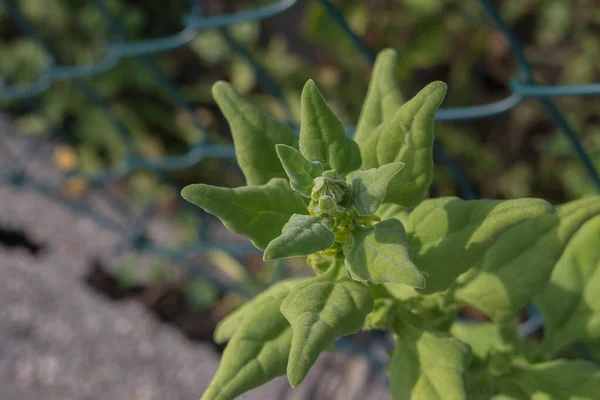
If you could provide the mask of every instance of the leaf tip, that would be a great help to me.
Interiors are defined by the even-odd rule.
[[[300,385],[300,384],[303,380],[305,375],[298,371],[290,371],[289,367],[288,365],[288,370],[287,375],[290,386],[294,389]]]
[[[384,59],[391,58],[393,59],[397,57],[397,51],[393,48],[386,48],[379,52],[379,53],[377,57],[379,59]]]
[[[414,287],[416,289],[421,289],[421,290],[426,288],[426,279],[422,273],[419,273],[419,276],[410,286]]]
[[[197,204],[197,199],[199,194],[203,191],[205,187],[209,186],[210,185],[202,184],[191,184],[186,186],[182,189],[180,193],[183,198],[187,201],[194,204]]]
[[[225,94],[225,92],[233,91],[233,89],[229,83],[225,81],[221,80],[217,81],[213,85],[211,90],[214,98],[216,99],[221,96]]]
[[[297,150],[290,146],[283,144],[277,144],[275,145],[276,151],[280,159],[282,158],[282,154],[292,152],[296,152]]]
[[[303,103],[308,102],[312,102],[316,96],[324,100],[324,99],[317,86],[313,79],[309,79],[305,84],[302,91],[301,96],[301,102]]]
[[[448,87],[446,83],[442,81],[434,81],[429,84],[423,89],[422,88],[422,92],[428,96],[434,96],[439,97],[442,99],[444,98]]]
[[[272,244],[276,241],[272,240],[266,247],[264,250],[263,255],[263,261],[268,261],[280,258],[282,258],[280,254],[277,251],[277,246]]]
[[[313,79],[308,79],[304,86],[304,89],[315,90],[315,89],[318,90],[316,84]]]

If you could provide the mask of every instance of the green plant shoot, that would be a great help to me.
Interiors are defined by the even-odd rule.
[[[228,400],[285,373],[293,387],[300,384],[321,353],[331,347],[337,338],[364,329],[391,329],[397,344],[390,361],[391,393],[394,399],[455,399],[486,398],[593,399],[600,394],[600,370],[590,362],[559,360],[560,352],[576,341],[600,341],[598,294],[598,266],[600,198],[593,197],[556,208],[542,199],[490,200],[464,200],[453,197],[428,199],[433,172],[434,115],[446,95],[446,84],[433,81],[405,103],[395,80],[396,53],[385,49],[377,58],[369,91],[361,113],[355,140],[350,138],[312,80],[302,89],[300,137],[236,93],[225,81],[214,84],[213,95],[230,123],[236,154],[248,186],[231,189],[200,184],[185,187],[181,196],[219,218],[227,228],[245,236],[264,253],[265,260],[304,256],[317,275],[313,278],[288,280],[276,284],[224,319],[215,332],[216,342],[229,341],[220,366],[202,400]],[[548,336],[535,350],[526,350],[524,339],[516,334],[517,315],[533,298],[548,320]],[[453,323],[461,306],[474,306],[489,315],[491,322],[480,325]],[[581,385],[572,384],[576,376],[583,380]],[[595,246],[595,253],[583,254]]]

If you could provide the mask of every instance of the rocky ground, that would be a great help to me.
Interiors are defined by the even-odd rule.
[[[84,284],[91,258],[113,253],[123,238],[89,218],[53,201],[36,190],[26,187],[3,184],[0,188],[0,228],[25,233],[30,241],[42,247],[37,253],[20,246],[0,243],[0,387],[2,400],[75,399],[105,400],[198,399],[209,383],[218,365],[219,355],[211,345],[190,341],[175,329],[158,321],[139,302],[127,301],[114,302]],[[388,399],[389,395],[384,376],[363,359],[341,353],[322,356],[300,388],[291,391],[284,376],[241,397],[245,399],[293,399],[298,400],[331,399]],[[15,140],[14,129],[7,120],[0,118],[0,133],[3,137],[0,167],[3,173],[14,167],[6,152],[9,146],[13,154],[21,154],[26,160],[30,142]],[[51,143],[31,163],[28,173],[51,176]]]

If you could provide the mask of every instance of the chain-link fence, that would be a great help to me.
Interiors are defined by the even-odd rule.
[[[45,51],[50,65],[32,82],[21,84],[6,82],[0,88],[0,101],[13,104],[17,102],[35,110],[38,97],[59,81],[69,81],[82,96],[99,110],[119,134],[126,150],[123,164],[94,174],[73,170],[54,180],[38,180],[27,173],[28,161],[35,158],[39,146],[31,145],[26,158],[18,154],[8,154],[9,147],[2,145],[5,157],[9,158],[11,168],[0,172],[0,184],[17,186],[35,190],[91,218],[122,236],[122,247],[132,249],[137,252],[157,254],[176,263],[186,261],[207,250],[218,248],[235,255],[242,255],[254,251],[252,247],[209,240],[205,232],[201,232],[197,241],[180,248],[165,247],[145,235],[148,216],[153,213],[155,205],[149,204],[143,212],[135,212],[123,199],[107,187],[112,183],[140,171],[151,171],[168,183],[170,178],[167,173],[188,168],[207,158],[234,159],[233,146],[213,142],[187,98],[150,57],[156,53],[170,51],[186,46],[201,32],[209,30],[217,32],[228,46],[251,67],[262,88],[281,103],[287,122],[296,129],[292,112],[277,82],[229,31],[230,27],[236,24],[274,17],[296,5],[301,0],[278,0],[266,5],[233,13],[212,16],[204,14],[201,0],[190,0],[188,13],[181,16],[184,29],[177,34],[141,41],[128,41],[125,28],[119,18],[111,13],[104,0],[87,0],[95,6],[110,29],[112,40],[106,47],[103,58],[85,65],[61,65],[52,46],[45,41],[39,30],[12,1],[4,0],[4,11],[19,29]],[[186,112],[200,136],[183,154],[155,159],[144,158],[139,152],[130,129],[117,116],[106,101],[90,83],[90,79],[112,69],[125,59],[132,59],[157,82],[175,107]],[[563,96],[600,96],[600,82],[581,85],[552,86],[537,84],[521,43],[502,18],[491,0],[479,0],[480,5],[491,21],[507,40],[518,67],[518,74],[509,83],[512,93],[502,100],[487,104],[456,108],[440,108],[435,117],[440,124],[488,118],[509,112],[527,98],[535,98],[566,137],[596,187],[600,192],[600,177],[574,130],[551,98]],[[105,188],[101,192],[110,206],[129,216],[126,224],[99,214],[85,203],[60,195],[62,187],[78,179],[95,188]],[[375,54],[363,40],[353,31],[340,10],[330,0],[318,0],[329,16],[353,42],[358,52],[370,63],[374,62]],[[440,143],[436,141],[433,154],[437,162],[445,167],[466,199],[476,199],[476,194],[467,178],[455,165]],[[524,332],[535,329],[541,322],[533,310],[532,320],[521,328]],[[190,208],[201,227],[206,216],[200,209]],[[206,276],[218,284],[228,286],[216,276]],[[55,126],[52,131],[60,133],[61,127]],[[348,127],[348,134],[352,135],[353,127]]]

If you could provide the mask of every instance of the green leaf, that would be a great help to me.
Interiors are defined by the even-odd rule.
[[[394,308],[395,304],[393,300],[385,298],[379,298],[375,299],[373,311],[367,315],[365,322],[364,329],[367,330],[372,330],[376,329],[381,330],[386,330],[395,316]]]
[[[595,340],[595,341],[584,343],[585,349],[589,354],[592,360],[598,364],[600,364],[600,340]]]
[[[249,186],[263,185],[275,177],[285,178],[286,174],[277,155],[275,148],[275,144],[285,144],[298,149],[298,140],[293,131],[286,125],[273,119],[262,110],[235,92],[228,83],[220,81],[213,85],[213,96],[228,122],[232,133],[237,160]]]
[[[467,399],[466,380],[466,374],[470,361],[470,350],[468,345],[443,333],[423,331],[401,322],[395,322],[394,329],[396,344],[391,361],[390,370],[390,381],[392,397],[394,400],[423,399],[432,400],[437,399],[442,400],[453,399],[451,400]]]
[[[229,230],[247,236],[257,248],[264,249],[270,241],[279,236],[283,227],[293,214],[307,213],[307,207],[304,198],[291,190],[286,180],[278,178],[271,180],[267,185],[232,188],[226,188],[200,184],[189,185],[182,190],[182,196],[188,201],[200,207],[209,213],[218,217]]]
[[[313,180],[323,173],[323,169],[320,162],[312,162],[308,160],[297,150],[289,146],[280,144],[276,146],[276,150],[287,175],[289,178],[291,188],[305,197],[309,198],[313,187]]]
[[[247,302],[237,309],[229,314],[217,324],[214,334],[214,339],[216,343],[221,344],[227,342],[239,328],[247,315],[252,314],[252,310],[257,306],[265,302],[268,302],[286,295],[294,287],[305,280],[300,278],[295,278],[281,281],[266,289],[251,300]]]
[[[231,338],[223,354],[221,363],[209,387],[200,400],[229,400],[276,377],[285,373],[292,337],[292,328],[280,312],[281,303],[295,285],[299,284],[299,280],[289,280],[276,285],[266,291],[250,302],[232,316],[233,318],[226,323],[227,328],[221,326],[218,337],[222,339],[231,334]],[[233,321],[237,322],[237,330],[233,325]]]
[[[218,290],[214,283],[200,278],[193,278],[185,284],[184,291],[187,305],[194,311],[205,310],[211,309],[212,307],[217,301],[219,294]]]
[[[405,163],[406,167],[392,179],[388,187],[385,203],[397,203],[408,208],[415,206],[426,197],[433,177],[433,163],[434,117],[436,111],[444,98],[447,88],[445,83],[437,81],[428,85],[397,111],[392,120],[384,123],[375,129],[365,140],[361,140],[361,153],[363,158],[362,169],[368,169],[399,161]]]
[[[423,293],[431,293],[445,290],[461,274],[477,264],[491,245],[496,241],[502,232],[521,221],[553,212],[553,207],[544,200],[534,199],[522,199],[502,201],[498,200],[475,200],[467,201],[452,197],[425,200],[411,212],[406,227],[409,241],[414,251],[414,262],[427,278],[427,286]]]
[[[536,295],[545,289],[553,270],[570,238],[589,220],[600,213],[600,197],[592,197],[557,207],[557,213],[524,221],[510,228],[501,235],[472,270],[461,276],[457,283],[454,293],[457,301],[471,305],[483,311],[495,321],[508,321]],[[552,323],[546,326],[545,336],[551,337]],[[568,300],[567,299],[557,299],[548,303],[552,309],[555,303]]]
[[[369,281],[375,283],[400,283],[419,288],[425,288],[425,278],[413,262],[412,251],[408,243],[404,229],[399,220],[391,219],[376,224],[370,227],[357,228],[351,235],[351,241],[345,248],[346,259],[345,264],[354,280]]]
[[[227,316],[218,323],[213,334],[215,343],[220,344],[227,342],[231,338],[235,332],[239,327],[246,314],[249,309],[247,307],[249,303],[246,303],[241,307],[227,315]]]
[[[380,206],[376,213],[376,215],[380,217],[382,221],[383,220],[394,218],[400,220],[405,226],[408,221],[409,215],[409,210],[403,206],[391,203],[385,203]]]
[[[300,384],[316,360],[319,354],[330,346],[338,336],[348,335],[356,332],[362,327],[366,315],[372,311],[373,305],[373,298],[368,288],[363,284],[346,278],[334,281],[327,280],[326,274],[312,279],[293,290],[283,302],[280,310],[290,323],[293,329],[292,345],[287,369],[287,373],[290,384],[294,387]]]
[[[570,239],[552,272],[549,284],[541,294],[533,301],[543,314],[545,323],[544,338],[544,343],[549,351],[553,354],[571,343],[578,341],[592,341],[600,339],[600,216],[596,216],[583,224]]]
[[[565,399],[580,400],[596,400],[600,391],[600,369],[594,363],[581,360],[557,360],[531,365],[517,365],[513,367],[509,374],[500,377],[495,382],[501,394],[519,399],[548,400],[561,400]]]
[[[380,206],[385,197],[387,188],[390,181],[405,165],[400,162],[397,162],[384,165],[378,168],[374,168],[367,170],[355,171],[347,175],[346,181],[352,186],[352,201],[359,216],[365,216],[374,214]]]
[[[517,329],[514,324],[502,325],[490,323],[464,323],[456,322],[451,327],[450,332],[453,336],[469,345],[474,356],[482,360],[486,360],[493,352],[518,352],[521,348],[521,342],[517,334]]]
[[[309,80],[304,87],[301,98],[301,110],[300,151],[308,160],[321,162],[325,170],[333,169],[343,175],[360,167],[361,163],[360,151],[357,144],[346,136],[344,127],[330,109],[313,81]]]
[[[385,122],[389,121],[398,110],[404,101],[397,83],[397,52],[393,49],[385,49],[378,54],[374,65],[371,79],[365,101],[363,105],[355,133],[354,139],[358,144],[360,148],[369,137],[375,128]]]
[[[281,235],[271,241],[264,251],[264,260],[302,256],[306,256],[310,254],[330,248],[334,243],[334,234],[324,225],[319,217],[304,215],[294,214],[284,226]]]

